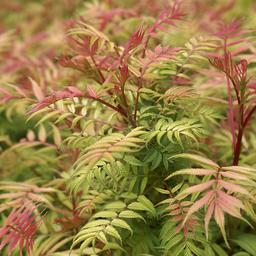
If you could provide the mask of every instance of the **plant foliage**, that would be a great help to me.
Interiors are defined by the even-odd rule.
[[[222,1],[201,0],[173,1],[129,0],[84,1],[80,0],[14,1],[1,0],[0,7],[0,170],[0,255],[70,256],[95,255],[114,256],[216,256],[256,256],[256,236],[255,232],[256,212],[256,156],[255,117],[256,107],[255,52],[255,2],[238,0]]]

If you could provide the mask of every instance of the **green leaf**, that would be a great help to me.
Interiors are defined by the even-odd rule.
[[[95,227],[103,225],[108,225],[110,222],[111,221],[107,220],[99,219],[101,220],[97,220],[91,221],[86,224],[85,228],[94,227]]]
[[[119,227],[125,229],[129,230],[132,234],[133,232],[133,231],[129,225],[124,220],[118,219],[114,219],[113,221],[112,219],[111,225]]]
[[[117,215],[117,213],[113,211],[101,211],[97,213],[92,216],[92,218],[115,218]]]
[[[137,218],[142,219],[144,221],[146,220],[139,214],[133,211],[129,210],[125,210],[119,213],[119,215],[120,218],[126,218],[130,219]]]
[[[213,244],[212,247],[217,254],[219,256],[228,256],[228,255],[224,249],[219,245],[217,244]]]
[[[252,255],[246,252],[239,252],[232,255],[233,256],[250,256]]]
[[[142,204],[147,208],[149,212],[151,212],[154,217],[156,215],[156,211],[154,207],[154,206],[150,200],[143,195],[142,195],[138,197],[138,201]]]
[[[209,166],[215,169],[216,170],[217,170],[221,167],[220,166],[211,160],[206,158],[199,155],[189,154],[185,154],[186,153],[182,154],[179,154],[171,157],[170,159],[180,158],[184,158],[193,160],[204,167],[204,165]]]
[[[256,255],[256,235],[252,234],[239,234],[239,236],[237,236],[237,238],[231,240],[238,245],[247,252],[251,254],[252,255]]]
[[[124,161],[125,161],[130,164],[134,166],[144,166],[145,164],[133,156],[131,155],[127,155],[124,157]]]
[[[104,208],[107,209],[124,209],[126,206],[126,204],[121,201],[116,201],[118,202],[113,202],[106,205],[105,206]]]
[[[171,193],[169,192],[171,191],[160,188],[155,188],[155,191],[156,189],[159,193],[168,195]]]
[[[110,226],[110,225],[106,227],[104,231],[111,236],[116,238],[121,241],[122,241],[121,237],[117,230],[112,226]]]

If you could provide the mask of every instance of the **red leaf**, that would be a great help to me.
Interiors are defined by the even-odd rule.
[[[226,52],[224,55],[224,58],[220,57],[216,57],[212,60],[210,60],[210,63],[215,67],[224,73],[231,79],[234,84],[232,84],[236,87],[235,89],[239,88],[240,84],[243,83],[247,83],[247,68],[248,64],[246,60],[244,59],[239,62],[241,63],[235,64],[233,63],[232,56],[230,52]]]
[[[123,55],[123,58],[126,54],[127,56],[127,53],[141,44],[144,37],[145,31],[141,26],[137,31],[133,33],[125,47]]]
[[[156,32],[158,29],[163,30],[164,29],[162,25],[162,24],[175,25],[175,20],[179,20],[185,15],[180,9],[180,5],[179,1],[176,0],[172,6],[165,8],[165,10],[161,12],[159,16],[156,20],[154,24],[149,28],[149,34],[153,36]]]
[[[18,209],[14,209],[9,215],[5,221],[4,225],[0,230],[2,240],[0,244],[0,251],[4,246],[8,245],[8,252],[10,255],[15,248],[19,242],[19,249],[21,253],[24,246],[24,241],[26,244],[26,249],[29,256],[32,250],[33,244],[33,239],[36,232],[39,223],[35,221],[36,217],[33,213],[35,209],[35,207],[29,203],[26,203]]]
[[[79,40],[69,36],[68,39],[68,43],[71,49],[75,50],[77,53],[85,57],[94,55],[98,49],[98,39],[92,42],[94,43],[91,46],[91,38],[90,36],[86,36],[82,38],[84,39],[79,38]]]
[[[248,88],[256,90],[256,81],[253,82],[247,85]]]
[[[54,103],[59,100],[67,98],[81,97],[84,96],[84,92],[83,94],[79,89],[75,87],[70,86],[65,89],[64,90],[55,92],[51,95],[45,98],[33,107],[29,112],[29,114],[33,113],[50,105]]]
[[[98,66],[98,68],[109,71],[112,70],[117,70],[120,65],[120,61],[119,57],[116,56],[112,54],[110,54],[103,57],[99,56],[97,56],[97,60],[99,61]]]
[[[126,81],[128,77],[129,73],[128,65],[125,64],[121,66],[120,69],[120,82],[122,86]]]
[[[235,20],[230,23],[222,22],[219,23],[219,24],[217,32],[216,31],[215,35],[225,40],[228,39],[236,37],[242,34],[243,32],[241,29],[241,25],[242,25],[241,21],[237,20]]]

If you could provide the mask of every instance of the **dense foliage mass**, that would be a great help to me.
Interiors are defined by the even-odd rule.
[[[255,0],[188,0],[184,1],[120,0],[90,1],[80,0],[0,0],[0,230],[0,254],[4,256],[10,255],[59,256],[99,255],[126,256],[256,256],[256,134],[256,82],[255,78],[256,62],[255,17],[256,5]]]

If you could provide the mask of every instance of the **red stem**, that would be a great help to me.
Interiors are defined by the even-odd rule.
[[[95,100],[105,105],[119,113],[124,116],[127,117],[127,115],[123,109],[116,107],[109,103],[99,98],[91,97],[88,96],[88,98],[94,99]]]
[[[233,102],[231,92],[230,81],[228,77],[228,76],[226,77],[227,81],[227,88],[229,103],[229,112],[230,116],[229,120],[231,129],[232,137],[233,153],[235,150],[236,141],[235,128],[234,117]]]
[[[241,152],[242,141],[243,133],[243,128],[244,127],[240,128],[238,133],[237,140],[237,141],[234,154],[233,165],[236,165],[234,166],[238,165]]]
[[[245,104],[241,103],[239,105],[239,118],[238,123],[239,121],[239,128],[236,143],[234,154],[233,163],[233,165],[238,165],[241,152],[242,142],[243,135],[244,129],[244,105]]]
[[[232,96],[230,83],[230,79],[228,75],[226,73],[227,85],[228,100],[229,104],[229,112],[230,116],[229,120],[231,129],[232,137],[233,152],[235,152],[236,142],[235,126],[234,119],[234,114],[233,101]],[[226,56],[227,52],[227,39],[225,39],[224,42],[224,53]]]
[[[256,104],[250,111],[244,121],[243,125],[244,129],[247,125],[253,114],[256,110]]]
[[[256,109],[256,106],[254,106],[248,114],[244,121],[243,122],[244,108],[243,104],[241,104],[240,111],[240,120],[239,120],[241,125],[239,126],[239,130],[237,138],[237,141],[234,154],[233,165],[238,165],[241,152],[242,142],[243,134],[244,130],[252,116]]]

